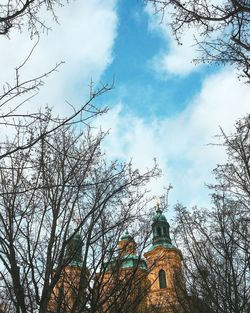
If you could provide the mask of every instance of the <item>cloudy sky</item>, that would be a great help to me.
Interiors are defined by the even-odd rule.
[[[170,206],[178,201],[188,206],[196,205],[201,206],[210,206],[208,192],[204,184],[212,181],[211,171],[216,164],[225,160],[225,155],[221,148],[209,145],[217,140],[214,136],[219,133],[219,125],[227,132],[233,131],[234,121],[248,112],[250,89],[237,79],[237,75],[232,68],[196,65],[191,60],[197,55],[193,40],[194,30],[190,30],[183,36],[183,45],[179,47],[171,36],[171,32],[166,25],[160,23],[161,17],[153,14],[151,7],[144,7],[140,1],[132,0],[94,0],[88,1],[74,0],[68,5],[57,10],[59,25],[46,16],[52,31],[42,35],[31,59],[21,74],[23,78],[32,76],[45,72],[58,62],[65,61],[58,71],[48,78],[39,95],[26,106],[34,107],[48,104],[58,112],[66,112],[70,109],[66,101],[77,107],[86,100],[89,90],[89,83],[92,78],[95,84],[110,82],[115,78],[115,86],[113,90],[97,100],[101,104],[109,105],[110,112],[98,122],[103,130],[111,130],[102,147],[110,158],[117,158],[123,160],[132,160],[134,167],[142,169],[152,166],[155,157],[163,171],[162,177],[151,185],[153,194],[160,195],[164,187],[170,184],[174,187],[170,194]],[[0,83],[13,80],[14,68],[23,60],[34,44],[36,39],[31,40],[25,32],[21,34],[13,32],[10,39],[0,38]]]

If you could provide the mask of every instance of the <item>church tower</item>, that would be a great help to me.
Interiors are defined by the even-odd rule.
[[[69,313],[77,307],[81,307],[83,305],[85,293],[85,287],[87,275],[87,271],[83,269],[82,252],[82,247],[83,243],[82,238],[79,231],[75,231],[75,232],[68,240],[63,261],[63,267],[60,278],[53,290],[52,296],[49,305],[49,312],[65,313]]]
[[[147,288],[147,266],[146,262],[137,251],[137,245],[133,237],[126,231],[124,235],[122,235],[118,243],[117,255],[114,256],[110,261],[106,263],[103,275],[99,275],[99,281],[101,278],[101,283],[103,292],[102,297],[104,304],[103,311],[106,312],[146,313],[147,298],[146,300]]]
[[[158,312],[163,313],[182,312],[181,308],[180,299],[181,295],[184,291],[184,282],[182,270],[182,256],[181,251],[174,246],[171,241],[169,231],[169,224],[158,204],[156,212],[153,218],[152,227],[153,238],[151,247],[148,250],[144,255],[146,259],[148,270],[148,277],[150,284],[147,301],[147,307],[154,312],[154,308]]]

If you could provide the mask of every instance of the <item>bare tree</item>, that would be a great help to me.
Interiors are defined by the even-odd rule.
[[[69,245],[78,233],[81,237],[83,255],[80,268],[80,283],[75,292],[76,301],[72,308],[72,312],[84,311],[94,305],[93,286],[94,277],[107,261],[114,256],[115,250],[114,246],[127,225],[137,221],[137,226],[143,216],[143,212],[148,199],[145,187],[148,181],[160,173],[156,166],[142,175],[130,165],[117,162],[106,162],[100,150],[100,144],[103,138],[103,132],[94,137],[88,126],[82,124],[83,131],[72,130],[72,125],[65,125],[42,137],[38,143],[23,150],[18,149],[1,160],[0,169],[0,254],[1,264],[0,268],[1,288],[1,293],[7,301],[11,311],[20,312],[47,312],[54,289],[68,265],[76,257],[70,254]],[[38,122],[19,134],[17,148],[25,142],[37,137],[43,132],[48,132],[50,118]],[[88,290],[83,301],[81,296],[84,290]]]
[[[57,64],[46,72],[38,76],[34,76],[24,80],[22,77],[21,72],[30,58],[39,41],[39,37],[42,32],[49,29],[43,20],[42,11],[50,12],[55,20],[57,20],[55,10],[57,7],[63,5],[61,1],[56,0],[48,1],[29,0],[25,1],[13,0],[8,1],[2,1],[0,5],[0,35],[9,37],[11,30],[28,31],[31,37],[37,38],[36,42],[21,64],[16,65],[13,83],[7,82],[2,82],[0,94],[0,107],[1,111],[0,118],[0,125],[11,126],[17,126],[20,120],[27,125],[37,118],[42,118],[42,114],[38,112],[30,112],[30,114],[24,114],[18,113],[18,109],[36,95],[43,84],[45,78],[53,72],[56,71],[61,63]]]
[[[164,19],[170,26],[174,35],[179,43],[181,43],[181,35],[187,28],[192,27],[197,28],[200,36],[197,40],[197,44],[198,48],[201,52],[201,57],[195,61],[208,63],[229,64],[235,65],[237,69],[241,71],[243,76],[249,81],[250,77],[250,41],[249,43],[250,29],[249,25],[250,19],[250,4],[248,0],[232,0],[222,1],[192,0],[188,1],[180,0],[147,0],[154,5],[156,12],[161,13]]]
[[[54,0],[44,1],[46,0],[28,0],[24,1],[16,0],[11,0],[7,1],[2,1],[0,5],[0,35],[8,36],[12,29],[17,29],[20,31],[29,30],[31,36],[45,30],[48,30],[48,26],[44,22],[43,18],[41,16],[41,11],[45,10],[50,13],[55,20],[56,18],[55,8],[63,5],[64,1]]]
[[[92,92],[89,99],[76,109],[71,106],[73,113],[65,117],[53,116],[52,110],[48,107],[43,111],[39,110],[23,114],[18,112],[18,109],[25,104],[25,102],[29,100],[30,96],[12,106],[13,102],[12,101],[23,93],[33,93],[37,88],[39,92],[39,85],[43,83],[41,79],[55,70],[60,65],[58,65],[53,70],[39,78],[34,78],[27,82],[23,82],[25,86],[27,84],[32,84],[22,91],[19,90],[19,85],[15,85],[10,93],[4,89],[2,99],[0,95],[0,107],[2,107],[3,112],[0,116],[0,125],[3,126],[13,134],[12,138],[12,145],[7,138],[2,138],[0,150],[0,160],[19,150],[25,150],[38,143],[43,139],[66,125],[73,125],[79,123],[88,123],[94,117],[107,112],[107,107],[101,108],[93,104],[93,100],[104,93],[111,90],[114,86],[107,84],[103,85],[94,92]],[[20,141],[20,133],[25,134],[25,131],[30,132],[30,126],[35,125],[39,121],[42,123],[46,123],[46,127],[40,129],[40,133],[36,132],[25,141],[25,140]],[[5,112],[5,106],[9,105]]]
[[[35,106],[29,110],[26,109],[26,104],[33,100],[39,93],[40,89],[44,84],[47,77],[58,70],[63,63],[62,61],[58,62],[54,67],[47,70],[39,75],[31,75],[27,78],[22,77],[23,71],[31,59],[34,51],[39,43],[39,39],[43,32],[50,29],[45,23],[42,16],[45,11],[51,13],[53,19],[57,21],[56,10],[58,7],[63,5],[63,1],[53,0],[29,0],[25,1],[13,0],[5,1],[0,4],[0,35],[5,36],[9,36],[12,29],[17,29],[20,31],[28,31],[31,37],[37,39],[33,47],[21,63],[17,65],[13,73],[13,77],[12,81],[1,82],[0,91],[0,127],[3,129],[0,140],[0,159],[4,158],[18,150],[28,150],[31,146],[36,144],[45,137],[56,131],[61,127],[79,122],[87,122],[94,116],[106,112],[108,108],[102,108],[95,106],[94,101],[95,98],[112,89],[113,83],[109,84],[101,84],[95,88],[91,82],[90,96],[79,105],[74,106],[69,103],[68,104],[72,111],[66,116],[57,116],[47,107],[43,110]],[[28,141],[24,141],[20,142],[20,132],[29,131],[29,127],[35,124],[39,121],[42,122],[51,121],[47,125],[46,129],[40,129],[40,133],[36,133],[33,137],[30,136]],[[13,140],[12,145],[3,135],[4,132],[13,135],[9,140]]]
[[[216,167],[214,171],[216,179],[216,184],[209,186],[212,192],[213,206],[210,210],[194,208],[191,212],[180,205],[176,206],[177,215],[176,220],[177,224],[176,233],[183,250],[188,289],[191,296],[189,303],[198,308],[198,312],[203,311],[225,313],[249,313],[250,305],[250,261],[249,218],[250,208],[249,203],[249,161],[250,141],[249,132],[250,128],[249,115],[236,122],[234,133],[227,135],[221,130],[222,145],[226,148],[228,158],[226,163]]]
[[[0,101],[0,125],[12,130],[13,136],[7,139],[1,137],[0,154],[0,282],[0,293],[5,311],[21,313],[30,312],[104,312],[108,301],[109,311],[122,306],[124,312],[134,312],[142,300],[138,293],[131,299],[131,287],[136,292],[142,280],[137,267],[131,272],[122,271],[123,279],[121,282],[120,269],[111,272],[112,288],[109,287],[109,294],[103,293],[105,286],[106,264],[113,264],[113,257],[119,262],[118,240],[127,226],[134,224],[137,230],[144,228],[146,222],[143,214],[149,200],[145,186],[148,181],[159,174],[157,165],[143,174],[132,169],[132,165],[118,162],[107,162],[101,152],[100,146],[105,134],[92,135],[90,124],[93,118],[108,110],[94,105],[95,98],[110,90],[112,85],[105,84],[96,89],[91,85],[90,96],[78,109],[72,108],[72,114],[65,117],[54,116],[49,107],[42,111],[36,108],[33,112],[22,113],[26,103],[36,96],[46,77],[58,69],[61,63],[37,77],[31,77],[27,80],[22,79],[22,72],[40,39],[23,62],[15,69],[14,83],[6,82],[1,86]],[[27,1],[8,1],[0,5],[0,35],[9,36],[12,29],[28,30],[33,38],[48,28],[40,17],[41,10],[46,9],[56,18],[55,9],[62,2],[29,0]],[[145,235],[142,239],[141,248],[138,252],[138,262],[140,262],[142,250],[149,235],[143,231]],[[144,288],[139,288],[145,295]]]
[[[241,240],[236,225],[237,219],[234,213],[234,207],[229,208],[225,203],[223,208],[221,205],[212,211],[202,211],[197,209],[190,213],[184,208],[178,206],[178,235],[182,236],[183,240],[185,267],[187,278],[187,282],[190,298],[187,297],[185,304],[189,304],[189,312],[194,310],[199,311],[203,307],[202,311],[213,312],[248,312],[250,300],[249,269],[249,255],[247,251],[240,246],[247,244]]]
[[[136,224],[135,229],[141,229],[145,222],[144,211],[149,201],[145,187],[148,180],[158,175],[159,171],[156,165],[150,170],[142,174],[132,169],[132,165],[118,162],[107,162],[101,152],[100,145],[105,135],[101,132],[95,136],[91,131],[91,123],[92,119],[108,110],[94,105],[95,98],[110,90],[113,84],[102,84],[95,89],[91,83],[90,97],[77,109],[72,106],[72,114],[65,117],[54,116],[50,108],[24,113],[25,104],[37,94],[46,77],[58,69],[61,63],[37,77],[31,77],[27,80],[23,80],[22,71],[32,56],[33,51],[39,43],[39,39],[23,62],[15,70],[13,83],[7,82],[1,86],[0,99],[0,125],[12,131],[13,136],[9,138],[1,138],[0,153],[0,278],[0,293],[5,312],[103,312],[107,302],[112,310],[119,302],[120,308],[128,298],[131,286],[139,286],[141,278],[137,279],[137,269],[125,275],[119,287],[120,276],[114,270],[110,276],[113,282],[111,290],[112,300],[102,291],[105,286],[103,278],[106,273],[106,265],[119,255],[117,244],[121,235],[127,226]],[[11,29],[28,30],[31,36],[40,36],[41,32],[48,29],[41,19],[40,14],[43,9],[48,9],[55,19],[55,8],[62,3],[58,1],[8,1],[0,5],[0,34],[10,36]],[[136,297],[125,308],[129,312],[140,304],[140,298]],[[117,300],[117,289],[125,301]],[[147,231],[141,244],[142,248],[147,238]],[[141,249],[138,253],[138,262],[141,257]]]

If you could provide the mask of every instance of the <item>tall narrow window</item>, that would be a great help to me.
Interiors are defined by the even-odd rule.
[[[160,236],[162,235],[161,230],[161,228],[159,227],[157,227],[157,235]]]
[[[161,269],[159,272],[159,283],[160,289],[165,288],[166,288],[166,276],[165,271]]]

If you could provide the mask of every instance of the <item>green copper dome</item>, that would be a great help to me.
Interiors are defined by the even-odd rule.
[[[135,254],[126,254],[128,255],[123,255],[121,258],[117,257],[115,257],[111,260],[110,261],[105,263],[104,268],[105,268],[105,272],[108,272],[118,268],[121,269],[136,268],[144,270],[147,270],[147,266],[146,261],[139,256]]]
[[[129,233],[127,229],[124,234],[124,235],[121,236],[120,240],[130,240],[128,241],[134,240],[132,236],[129,234]]]
[[[109,261],[105,263],[104,267],[106,272],[121,269],[128,269],[132,268],[136,269],[147,270],[147,266],[146,262],[141,256],[137,254],[136,249],[136,244],[134,238],[129,233],[127,229],[123,235],[122,235],[118,244],[118,249],[120,249],[117,256],[115,256]],[[129,242],[122,242],[123,240],[127,240]],[[119,244],[121,244],[120,248]]]
[[[117,267],[120,269],[137,268],[144,270],[147,270],[147,266],[146,261],[137,255],[135,254],[130,254],[122,256],[122,258],[116,257],[118,258],[114,257],[109,263],[108,261],[105,265],[106,271],[109,271]]]
[[[67,244],[64,258],[64,262],[71,266],[82,266],[82,249],[83,243],[82,238],[79,232],[80,231],[76,231],[73,236],[69,239]]]
[[[162,213],[162,211],[158,208],[153,218],[153,222],[155,223],[156,222],[167,222],[166,218]]]
[[[171,241],[169,231],[169,224],[165,216],[162,211],[158,206],[155,214],[153,217],[152,229],[153,235],[152,245],[149,249],[148,251],[152,251],[155,247],[160,246],[164,247],[165,248],[175,248]]]

